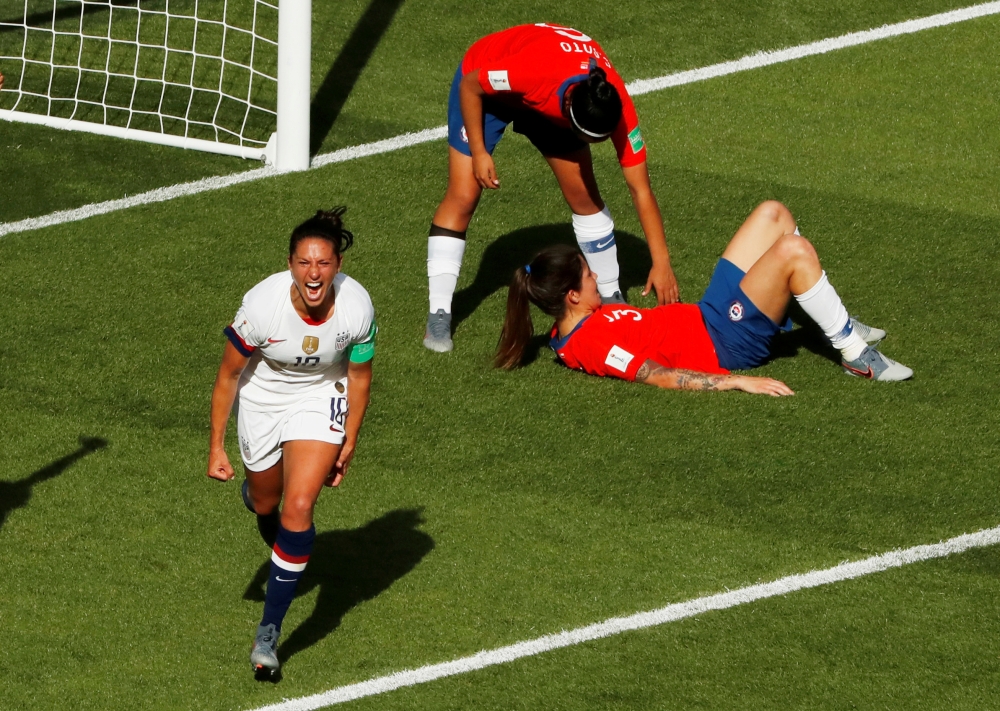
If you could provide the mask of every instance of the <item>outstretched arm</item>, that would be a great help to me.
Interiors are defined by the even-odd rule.
[[[730,390],[740,390],[755,394],[764,394],[776,397],[795,394],[786,384],[774,379],[750,376],[710,374],[685,369],[667,368],[652,360],[647,360],[636,373],[635,381],[645,383],[667,389],[715,391]]]
[[[211,420],[210,449],[207,476],[226,482],[236,474],[225,451],[224,444],[226,427],[236,395],[239,379],[249,360],[238,351],[232,343],[227,341],[219,371],[214,385],[211,402]]]
[[[658,305],[673,303],[679,300],[679,288],[671,266],[661,213],[656,198],[652,191],[647,165],[645,161],[635,166],[622,167],[622,171],[648,245],[653,264],[642,294],[647,295],[655,287]]]

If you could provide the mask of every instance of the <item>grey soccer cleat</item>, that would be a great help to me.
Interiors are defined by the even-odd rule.
[[[436,352],[448,352],[453,350],[453,342],[451,336],[451,314],[440,309],[433,313],[429,313],[423,343],[426,348]]]
[[[843,368],[846,373],[853,376],[882,381],[900,381],[908,379],[913,376],[913,370],[885,356],[873,347],[866,347],[859,357],[852,361],[842,361]]]
[[[854,317],[850,317],[850,322],[852,327],[865,342],[873,346],[881,342],[887,336],[886,331],[881,329],[869,326],[861,322]]]
[[[277,645],[279,633],[274,623],[264,626],[258,626],[256,636],[250,654],[250,660],[253,670],[258,678],[268,679],[276,676],[280,668],[280,663],[277,657]]]
[[[620,291],[616,291],[610,296],[606,297],[602,296],[601,299],[602,305],[622,304],[626,304],[628,303],[625,299]]]

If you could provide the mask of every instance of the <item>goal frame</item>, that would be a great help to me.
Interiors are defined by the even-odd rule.
[[[63,130],[77,131],[162,145],[203,151],[249,159],[263,160],[281,173],[308,169],[310,164],[311,43],[312,0],[278,0],[278,15],[277,127],[264,148],[225,143],[203,139],[31,113],[23,111],[0,109],[0,120],[45,126]]]

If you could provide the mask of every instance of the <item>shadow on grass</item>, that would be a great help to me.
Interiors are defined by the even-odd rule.
[[[0,530],[10,512],[27,505],[31,498],[33,486],[53,478],[59,475],[78,460],[90,454],[107,446],[107,441],[101,438],[81,437],[79,441],[81,446],[73,452],[59,459],[36,471],[29,476],[16,482],[0,482]]]
[[[507,287],[517,267],[527,264],[540,250],[553,244],[561,243],[575,246],[576,242],[571,225],[567,223],[557,223],[520,229],[502,236],[497,239],[486,248],[474,279],[472,283],[455,294],[453,301],[453,312],[452,325],[454,329],[474,312],[484,300],[497,291]],[[624,292],[635,286],[644,286],[651,264],[646,242],[627,232],[616,231],[621,286]],[[497,323],[498,336],[501,325]]]
[[[310,155],[316,155],[348,99],[356,83],[404,0],[371,0],[325,77],[311,104]]]
[[[396,509],[356,529],[329,531],[317,535],[309,564],[297,588],[297,597],[305,595],[318,587],[318,597],[312,614],[287,636],[279,648],[283,661],[319,642],[337,628],[346,613],[359,604],[376,597],[409,572],[435,547],[433,538],[417,529],[423,521],[421,509]],[[260,567],[244,593],[245,600],[263,601],[270,568],[270,560]]]

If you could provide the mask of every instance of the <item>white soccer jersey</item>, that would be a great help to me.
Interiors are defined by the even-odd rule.
[[[372,357],[376,330],[374,310],[368,293],[358,282],[342,273],[334,277],[335,307],[333,315],[323,323],[303,319],[296,311],[291,300],[292,276],[288,270],[271,276],[259,283],[246,294],[233,322],[224,332],[237,349],[251,359],[239,382],[240,407],[262,411],[286,408],[304,398],[337,396],[345,391],[343,380],[346,376],[348,361],[365,362]]]

